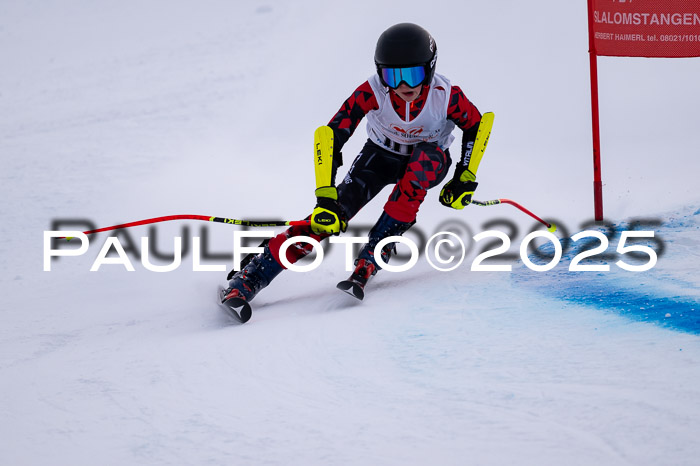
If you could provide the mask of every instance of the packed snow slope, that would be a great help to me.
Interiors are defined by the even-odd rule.
[[[700,457],[700,350],[699,299],[700,198],[697,194],[700,60],[599,59],[602,148],[606,225],[592,224],[592,180],[586,1],[415,2],[228,1],[122,2],[0,1],[0,187],[3,201],[0,205],[0,465],[413,464],[691,465]],[[458,84],[481,110],[496,112],[495,128],[479,172],[478,199],[511,198],[559,225],[562,260],[548,271],[534,272],[518,253],[526,234],[541,227],[510,206],[471,207],[459,212],[442,207],[431,190],[408,237],[418,242],[441,230],[458,232],[469,250],[463,264],[449,272],[437,272],[423,257],[406,273],[381,272],[370,284],[361,303],[334,289],[346,275],[343,250],[334,246],[314,272],[283,274],[255,300],[253,320],[241,326],[220,311],[213,296],[231,266],[234,226],[196,222],[173,222],[125,230],[116,235],[135,270],[111,263],[90,271],[109,235],[93,235],[85,255],[52,259],[50,271],[44,271],[44,231],[105,226],[162,215],[189,214],[258,219],[302,219],[313,207],[312,134],[328,121],[351,92],[374,72],[372,57],[377,37],[386,27],[405,20],[419,23],[433,33],[439,48],[438,70]],[[609,248],[580,264],[609,266],[609,271],[569,271],[576,254],[599,244],[590,237],[585,247],[569,238],[585,229],[605,233]],[[472,237],[488,230],[500,230],[511,238],[507,252],[482,263],[511,266],[511,271],[471,271],[477,254],[500,244]],[[160,253],[151,261],[167,266],[176,237],[183,237],[182,265],[172,272],[147,271],[140,258],[142,236]],[[650,248],[636,256],[617,252],[624,230],[654,231],[654,237],[626,242]],[[375,222],[388,190],[355,217],[356,235]],[[539,237],[527,257],[541,266],[555,253],[553,243]],[[366,139],[363,125],[343,150],[346,170]],[[616,261],[639,265],[651,261],[650,249],[659,261],[649,271],[627,272]],[[195,236],[201,240],[202,264],[220,271],[193,271]]]

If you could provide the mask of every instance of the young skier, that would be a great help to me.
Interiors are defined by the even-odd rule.
[[[229,274],[228,288],[221,294],[222,302],[235,302],[239,305],[249,302],[283,270],[279,257],[281,244],[289,237],[308,236],[320,240],[345,231],[349,220],[387,185],[394,185],[380,217],[369,233],[369,242],[363,246],[355,262],[356,268],[350,279],[363,288],[369,278],[379,270],[375,256],[379,252],[386,263],[394,249],[391,243],[378,252],[374,250],[378,242],[384,238],[403,234],[415,223],[418,210],[429,189],[435,187],[445,179],[451,162],[449,148],[455,137],[451,134],[455,126],[463,130],[460,159],[452,179],[446,183],[440,194],[440,203],[458,210],[469,204],[476,186],[476,164],[469,165],[472,149],[482,116],[459,87],[452,85],[446,77],[435,73],[437,49],[434,39],[426,30],[415,24],[401,23],[388,28],[378,39],[375,54],[376,73],[357,88],[327,125],[332,130],[333,146],[332,164],[316,168],[317,186],[316,192],[317,204],[310,218],[310,225],[294,226],[269,240],[263,252],[254,257],[238,272]],[[341,183],[335,185],[336,172],[342,161],[340,151],[365,115],[367,119],[368,140]],[[293,264],[311,252],[312,246],[307,243],[297,243],[287,249],[285,257]]]

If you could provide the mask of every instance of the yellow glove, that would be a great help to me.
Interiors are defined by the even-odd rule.
[[[311,228],[314,233],[320,235],[338,235],[341,231],[345,232],[347,228],[347,221],[341,207],[337,201],[337,191],[335,187],[322,187],[315,190],[317,198],[317,204],[311,216]]]
[[[440,195],[440,202],[445,206],[460,210],[471,203],[474,192],[478,185],[478,183],[474,181],[460,181],[460,179],[451,179],[442,189]]]

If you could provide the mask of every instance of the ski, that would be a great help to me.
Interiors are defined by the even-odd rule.
[[[252,315],[252,309],[249,303],[244,299],[237,297],[228,299],[224,301],[225,291],[226,291],[222,286],[218,286],[217,301],[225,312],[230,316],[242,323],[249,321]]]
[[[356,267],[354,271],[347,280],[342,281],[337,284],[337,288],[351,295],[357,299],[363,300],[364,296],[364,288],[369,280],[376,272],[376,265],[366,259],[359,259],[356,264]]]
[[[364,284],[352,278],[342,281],[337,284],[337,288],[349,294],[359,300],[363,300],[364,296]]]

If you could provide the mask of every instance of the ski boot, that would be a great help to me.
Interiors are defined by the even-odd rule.
[[[392,218],[384,211],[369,234],[369,240],[361,250],[355,262],[355,270],[347,280],[342,281],[337,284],[337,288],[348,293],[361,301],[364,297],[364,289],[369,279],[373,276],[381,269],[377,263],[374,256],[376,245],[383,239],[392,236],[400,236],[410,228],[416,222],[400,222]],[[383,262],[388,263],[391,255],[396,253],[396,248],[395,243],[389,243],[384,246],[380,252]]]
[[[221,303],[227,308],[234,311],[235,315],[243,322],[248,321],[252,314],[252,309],[249,302],[278,275],[282,272],[283,268],[273,257],[268,247],[265,247],[263,252],[255,256],[247,263],[243,269],[235,273],[229,282],[228,287],[221,291]]]

